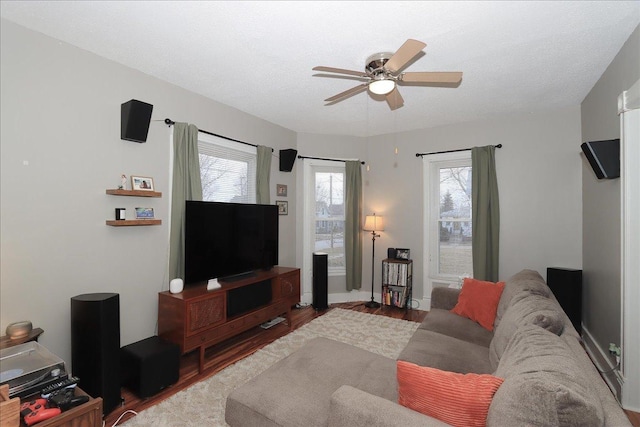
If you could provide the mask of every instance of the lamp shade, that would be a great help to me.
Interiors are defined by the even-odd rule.
[[[363,229],[366,231],[384,231],[384,221],[382,216],[378,216],[374,214],[375,215],[366,216],[364,225]]]
[[[376,80],[370,83],[368,87],[371,92],[378,95],[385,95],[389,93],[394,90],[395,86],[395,82],[393,80],[384,79],[380,80]]]

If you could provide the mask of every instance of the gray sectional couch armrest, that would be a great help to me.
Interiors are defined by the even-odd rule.
[[[449,425],[438,420],[409,409],[394,402],[347,385],[343,385],[331,395],[328,427],[389,427],[393,426],[442,427]]]
[[[459,295],[461,291],[460,289],[449,288],[445,287],[436,287],[432,289],[431,296],[431,309],[437,309],[450,310],[454,308],[457,303]]]

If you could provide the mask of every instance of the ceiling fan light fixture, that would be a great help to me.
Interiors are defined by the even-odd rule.
[[[375,94],[380,95],[385,95],[389,93],[394,90],[395,86],[395,81],[388,79],[384,79],[382,80],[375,80],[370,83],[368,87],[369,91]]]

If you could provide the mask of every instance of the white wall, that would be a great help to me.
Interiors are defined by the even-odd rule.
[[[586,160],[584,160],[582,179],[583,207],[583,232],[584,238],[583,249],[583,320],[584,330],[595,347],[594,351],[609,358],[608,350],[609,343],[621,344],[621,188],[619,179],[607,180],[598,180]],[[640,77],[640,27],[637,27],[598,81],[581,104],[582,141],[593,141],[620,138],[620,122],[617,113],[617,99],[620,94],[631,87]],[[615,365],[615,361],[609,359],[609,365]],[[613,387],[619,390],[619,383]],[[606,377],[612,378],[613,374]]]
[[[581,214],[579,136],[579,109],[575,107],[547,112],[503,117],[483,122],[461,124],[400,134],[395,138],[381,137],[370,146],[376,149],[371,160],[377,179],[366,192],[366,212],[384,200],[385,211],[381,213],[387,216],[387,236],[389,247],[409,247],[415,264],[414,282],[415,286],[414,297],[423,295],[421,281],[426,254],[422,253],[422,225],[423,209],[422,160],[414,155],[419,153],[502,144],[503,148],[496,150],[496,163],[500,200],[501,225],[500,244],[500,278],[505,279],[524,268],[535,269],[546,278],[546,268],[552,266],[581,268]],[[394,146],[398,146],[399,154],[394,155]],[[428,297],[431,290],[427,289],[423,297]]]
[[[429,297],[429,290],[424,293],[422,281],[424,255],[422,249],[423,188],[422,160],[414,154],[476,146],[503,144],[503,148],[496,151],[496,159],[501,210],[500,277],[505,279],[524,268],[535,269],[545,278],[547,267],[581,268],[582,226],[581,199],[580,118],[578,106],[545,112],[503,117],[483,122],[468,123],[369,138],[359,157],[352,144],[346,144],[343,137],[301,135],[298,139],[299,150],[303,147],[307,156],[358,157],[367,161],[371,171],[363,170],[365,214],[377,213],[385,216],[386,229],[376,241],[376,265],[386,256],[386,247],[410,248],[414,266],[414,298]],[[365,235],[363,251],[363,290],[370,290],[371,276],[371,239]],[[344,283],[335,279],[331,292],[343,292]],[[380,273],[376,268],[376,299],[379,299]]]
[[[70,298],[83,293],[115,292],[120,294],[121,344],[125,345],[155,334],[157,318],[157,293],[168,288],[166,273],[169,220],[169,137],[171,130],[161,122],[151,122],[147,143],[139,144],[120,140],[120,104],[133,98],[154,104],[152,120],[167,118],[193,123],[203,129],[240,140],[274,147],[276,156],[280,148],[295,148],[295,133],[82,50],[3,20],[1,30],[1,115],[0,222],[1,252],[0,279],[0,327],[3,332],[8,323],[27,319],[45,330],[40,342],[70,364]],[[274,201],[276,182],[289,185],[290,213],[281,217],[280,264],[295,266],[295,174],[278,172],[278,158],[272,160],[271,188]],[[104,189],[117,187],[121,173],[154,177],[156,189],[164,194],[160,200],[107,196]],[[141,204],[154,208],[163,226],[113,228],[105,225],[105,219],[114,219],[114,207],[126,207],[128,212]]]

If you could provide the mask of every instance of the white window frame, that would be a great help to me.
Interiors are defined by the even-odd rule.
[[[424,199],[424,207],[423,228],[424,232],[423,243],[423,251],[425,255],[423,277],[423,282],[425,286],[424,295],[429,296],[434,287],[455,287],[459,285],[460,279],[459,275],[440,274],[438,270],[439,250],[439,231],[438,226],[440,202],[439,195],[440,180],[439,172],[442,167],[450,167],[471,166],[471,151],[458,152],[446,153],[423,156],[423,178],[425,195]]]
[[[198,145],[199,153],[203,155],[208,155],[207,151],[209,151],[211,146],[216,146],[228,150],[230,155],[226,158],[233,160],[238,160],[243,161],[247,159],[248,154],[248,167],[249,169],[247,185],[247,203],[252,204],[256,204],[256,189],[257,157],[257,148],[253,146],[239,143],[231,141],[212,135],[202,132],[198,132]],[[242,153],[237,157],[234,156],[234,152]]]
[[[303,247],[305,248],[303,262],[305,271],[311,271],[312,261],[312,255],[315,250],[315,223],[316,219],[315,212],[315,172],[327,172],[346,173],[345,162],[310,159],[305,159],[304,166],[304,206]],[[346,267],[342,268],[334,268],[328,268],[328,276],[346,276]]]

